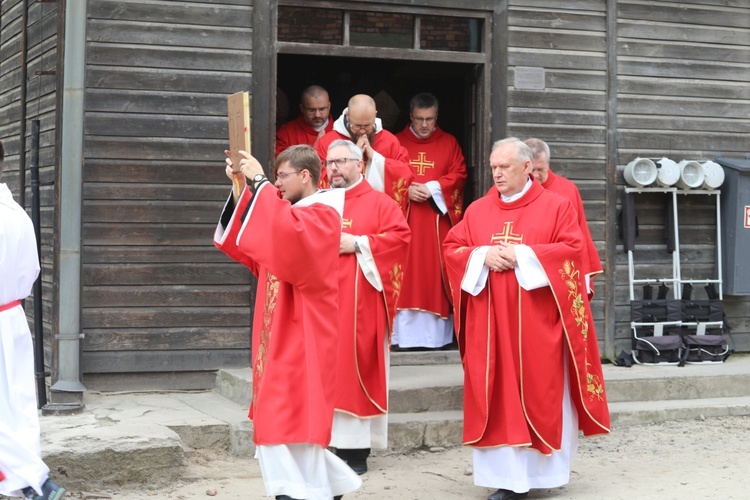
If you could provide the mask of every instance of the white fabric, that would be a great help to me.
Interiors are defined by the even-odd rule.
[[[402,348],[420,347],[437,348],[450,344],[453,339],[453,316],[450,314],[448,318],[443,318],[431,312],[416,310],[399,310],[396,316],[391,343]]]
[[[286,495],[296,499],[317,500],[329,500],[334,496],[343,495],[357,490],[362,484],[361,478],[342,460],[326,449],[315,444],[305,443],[295,444],[261,445],[256,448],[256,456],[259,462],[267,496]]]
[[[378,449],[386,449],[388,440],[387,434],[388,428],[387,413],[375,417],[361,418],[343,411],[335,410],[334,414],[330,446],[345,449],[363,449],[367,448]],[[387,339],[383,346],[384,350],[386,393],[388,395],[390,364],[390,351]]]
[[[435,204],[441,212],[442,215],[447,215],[448,209],[444,199],[441,187],[438,180],[433,180],[428,182],[424,184],[428,189]]]
[[[333,427],[334,431],[330,445],[331,447],[346,449],[363,449],[367,448],[378,449],[387,449],[387,414],[369,418],[360,418],[348,413],[338,410],[334,411]]]
[[[578,418],[570,395],[566,353],[564,367],[564,391],[562,405],[563,416],[561,449],[546,456],[531,448],[506,446],[491,448],[476,448],[473,452],[474,485],[497,489],[501,488],[523,493],[533,489],[558,487],[569,483],[571,463],[576,454],[578,441]]]
[[[49,469],[41,459],[40,431],[34,374],[33,343],[24,309],[19,305],[0,313],[0,470],[7,478],[0,483],[0,495],[21,496],[20,489],[31,486],[41,493],[41,486],[48,477]],[[0,306],[29,296],[40,270],[33,224],[23,208],[16,203],[6,185],[0,183],[0,278]]]

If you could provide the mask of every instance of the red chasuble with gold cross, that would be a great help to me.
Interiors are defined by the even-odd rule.
[[[564,366],[563,352],[567,352],[571,396],[578,414],[579,429],[587,436],[609,432],[610,422],[596,334],[581,270],[583,242],[575,210],[569,200],[543,189],[538,182],[534,182],[528,192],[518,200],[505,204],[495,191],[476,201],[467,210],[463,220],[449,232],[444,247],[447,268],[455,304],[461,304],[455,314],[457,335],[465,373],[464,390],[464,444],[479,447],[502,446],[528,446],[546,455],[560,449],[562,433],[562,403],[564,384]],[[520,287],[514,271],[490,272],[486,285],[475,297],[461,290],[470,255],[477,247],[491,245],[495,241],[520,242],[532,248],[551,285],[526,292]]]
[[[315,443],[325,447],[330,443],[335,393],[335,371],[338,343],[338,268],[341,225],[339,214],[331,207],[318,203],[303,207],[292,207],[288,201],[280,199],[276,188],[266,183],[253,200],[249,190],[245,189],[229,223],[221,235],[218,229],[214,244],[233,259],[246,265],[258,279],[255,308],[253,319],[252,351],[253,391],[249,415],[253,421],[255,445],[302,443]],[[252,202],[251,208],[243,225],[240,216]]]
[[[414,182],[424,184],[430,181],[438,181],[448,212],[443,216],[431,202],[410,202],[407,219],[413,235],[403,290],[398,306],[399,310],[414,310],[430,312],[446,320],[451,313],[450,295],[442,261],[442,243],[451,227],[459,221],[463,214],[463,192],[467,174],[464,156],[456,139],[438,128],[426,139],[417,138],[408,125],[396,136],[409,153],[410,165],[415,176]]]
[[[339,268],[339,294],[340,328],[336,408],[360,417],[376,416],[387,412],[387,387],[385,357],[385,346],[391,335],[396,305],[400,293],[409,242],[411,233],[402,213],[389,197],[375,190],[363,179],[360,183],[347,190],[345,196],[343,231],[355,235],[366,235],[378,273],[383,285],[383,291],[379,292],[368,282],[358,262],[356,254],[341,254]]]

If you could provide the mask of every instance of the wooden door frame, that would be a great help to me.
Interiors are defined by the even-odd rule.
[[[479,95],[476,103],[478,120],[477,137],[479,144],[471,166],[481,173],[489,155],[493,137],[503,137],[507,129],[506,97],[507,79],[506,65],[507,57],[507,41],[506,36],[507,10],[506,1],[478,0],[463,8],[457,8],[452,0],[419,0],[406,5],[395,0],[361,0],[340,5],[347,10],[376,10],[433,15],[448,15],[483,19],[483,52],[473,54],[423,50],[344,46],[323,47],[306,44],[277,41],[279,0],[256,2],[253,11],[253,51],[251,93],[251,114],[256,125],[252,129],[253,155],[269,169],[273,160],[276,108],[277,54],[302,54],[350,57],[473,63],[482,66],[481,79],[478,83]],[[477,175],[474,193],[469,194],[475,198],[487,192],[491,184],[489,175]],[[310,5],[292,0],[280,0],[285,5]],[[327,2],[326,7],[336,7],[335,2]],[[264,98],[253,98],[256,96],[268,96]]]

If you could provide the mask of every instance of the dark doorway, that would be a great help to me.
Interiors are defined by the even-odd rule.
[[[454,135],[462,146],[469,170],[469,177],[466,189],[467,203],[476,197],[473,187],[474,174],[472,166],[477,163],[471,156],[472,145],[476,140],[472,135],[471,117],[476,115],[476,100],[472,89],[475,85],[476,64],[403,60],[374,59],[286,54],[278,54],[277,69],[277,85],[284,93],[289,102],[289,113],[286,119],[290,121],[299,115],[299,98],[303,89],[312,84],[320,85],[328,90],[332,104],[331,116],[334,120],[340,116],[351,96],[361,93],[370,95],[378,101],[378,115],[384,122],[384,128],[395,134],[403,129],[409,121],[409,101],[414,94],[421,92],[432,92],[438,99],[440,104],[438,123],[442,129]],[[382,106],[381,102],[387,101],[388,95],[398,110]]]

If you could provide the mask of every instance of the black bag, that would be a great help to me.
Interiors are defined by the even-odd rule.
[[[682,339],[684,344],[684,350],[682,356],[682,364],[687,363],[712,362],[722,362],[726,360],[731,353],[729,346],[725,338],[721,334],[721,330],[717,330],[717,333],[708,333],[704,335],[684,335]]]
[[[640,363],[650,364],[657,363],[679,363],[683,357],[684,345],[680,335],[681,331],[680,327],[666,325],[662,327],[662,335],[654,335],[655,325],[636,325],[633,330],[632,347],[634,358]],[[664,299],[631,301],[631,320],[636,323],[678,322],[682,319],[681,301]]]
[[[652,363],[679,363],[684,355],[684,346],[682,338],[678,335],[664,335],[660,336],[646,336],[636,338],[634,344],[634,353],[637,357],[638,362],[647,364]]]

